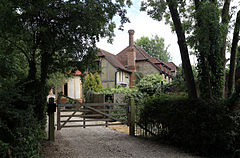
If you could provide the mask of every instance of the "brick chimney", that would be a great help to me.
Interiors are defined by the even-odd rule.
[[[134,47],[134,35],[135,31],[134,30],[130,30],[128,31],[129,35],[129,49],[127,51],[127,59],[128,69],[134,71],[136,71],[136,60],[135,62],[136,58],[136,53]]]
[[[135,62],[136,58],[136,53],[134,48],[132,47],[131,46],[128,50],[127,54],[127,58],[128,70],[136,71],[136,60]]]
[[[127,60],[128,70],[131,70],[132,72],[136,72],[136,51],[134,47],[134,35],[135,31],[134,30],[130,30],[128,31],[129,35],[129,47],[127,51]],[[131,73],[130,78],[130,87],[131,87],[135,86],[136,82],[136,78],[135,73]]]
[[[134,44],[134,35],[135,31],[134,30],[130,30],[128,31],[129,35],[129,46],[133,46]]]

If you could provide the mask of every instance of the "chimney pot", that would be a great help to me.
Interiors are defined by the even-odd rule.
[[[129,35],[129,46],[133,46],[134,44],[134,35],[135,31],[134,30],[130,30],[128,31]]]

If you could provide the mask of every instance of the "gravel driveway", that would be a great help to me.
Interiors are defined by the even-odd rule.
[[[108,128],[102,127],[90,127],[88,128],[67,128],[56,131],[55,142],[45,142],[42,156],[46,158],[201,158],[196,156],[192,156],[181,152],[176,149],[163,145],[156,144],[156,143],[148,140],[142,139],[136,137],[132,137],[124,133],[119,132]]]

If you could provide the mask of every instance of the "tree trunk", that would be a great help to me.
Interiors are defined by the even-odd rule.
[[[199,87],[200,91],[200,97],[203,98],[212,98],[212,93],[210,77],[209,71],[209,63],[205,54],[200,52],[199,55],[198,60],[202,63],[198,64],[201,70],[201,72],[199,72],[199,77],[200,77],[199,81],[200,81]],[[195,6],[196,13],[199,8],[200,2],[199,0],[194,0]],[[202,21],[201,20],[199,17],[196,17],[196,21],[198,22],[196,24],[200,29]]]
[[[35,59],[34,57],[33,59],[29,61],[29,64],[28,77],[27,77],[29,81],[35,81],[36,79],[36,74],[37,72]]]
[[[240,11],[238,11],[238,12],[235,25],[233,36],[233,38],[231,50],[230,67],[228,83],[228,97],[229,97],[233,94],[235,82],[236,63],[237,55],[237,49],[239,38],[240,22]]]
[[[174,0],[167,0],[168,6],[170,10],[171,15],[176,31],[178,39],[178,43],[180,50],[182,62],[183,69],[186,83],[188,91],[188,96],[191,98],[197,98],[196,88],[193,74],[192,69],[190,62],[187,45],[186,44],[186,40],[185,36],[180,19],[180,17],[177,8],[177,2]]]
[[[35,110],[35,113],[40,124],[41,122],[42,126],[43,128],[45,125],[45,107],[47,102],[47,98],[46,100],[48,94],[46,82],[47,81],[47,77],[49,65],[49,61],[48,54],[46,51],[42,51],[41,62],[41,68],[40,81],[38,86],[38,90],[36,91],[37,99]]]
[[[225,0],[224,5],[222,11],[222,22],[221,22],[224,28],[224,32],[223,32],[224,34],[222,39],[223,41],[221,49],[222,58],[223,64],[222,62],[223,68],[224,81],[225,81],[226,77],[225,69],[226,65],[226,59],[225,55],[226,49],[226,43],[228,42],[226,42],[228,31],[228,26],[230,18],[229,13],[230,4],[231,0]],[[225,83],[224,83],[222,93],[223,99],[225,96]]]

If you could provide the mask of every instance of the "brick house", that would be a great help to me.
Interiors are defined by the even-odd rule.
[[[136,77],[135,72],[139,72],[144,75],[155,74],[161,74],[166,81],[171,82],[176,74],[178,67],[172,62],[168,62],[166,63],[156,58],[151,57],[147,52],[138,46],[134,44],[134,30],[129,30],[129,45],[121,51],[116,55],[110,53],[104,50],[100,49],[100,51],[98,54],[100,67],[102,68],[101,76],[101,80],[104,88],[110,87],[114,87],[115,85],[120,84],[124,86],[130,87],[135,85]]]

